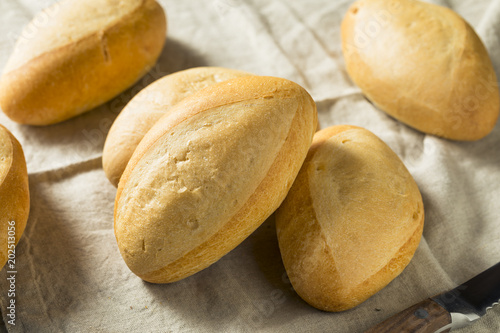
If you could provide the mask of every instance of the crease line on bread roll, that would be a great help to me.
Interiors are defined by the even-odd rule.
[[[107,135],[102,157],[104,170],[109,181],[116,187],[127,164],[134,151],[144,136],[161,117],[172,112],[172,108],[183,99],[204,88],[233,78],[252,75],[249,73],[232,69],[217,67],[196,67],[167,75],[155,81],[142,90],[128,103],[115,120]]]
[[[140,153],[134,153],[125,170],[122,177],[128,178],[129,174],[133,171],[133,167],[129,167],[128,165],[132,164],[135,165],[136,161],[140,160],[140,159],[147,150],[157,143],[157,141],[161,139],[161,135],[156,134],[158,133],[172,129],[187,120],[191,117],[196,116],[197,114],[215,109],[219,107],[235,104],[241,102],[259,99],[264,98],[274,97],[269,95],[267,96],[256,96],[250,99],[236,99],[235,101],[224,103],[215,103],[208,109],[201,109],[196,112],[192,113],[173,113],[168,115],[169,122],[167,127],[154,126],[148,133],[149,136],[158,136],[155,140],[146,142],[148,144],[140,144],[140,149],[136,149],[136,151],[140,151]],[[117,192],[117,201],[119,198],[124,185],[121,185],[122,182],[120,180]],[[179,102],[177,109],[183,107],[183,101]],[[205,105],[208,104],[213,104],[206,101]]]
[[[106,37],[106,32],[111,29],[115,28],[124,23],[119,20],[129,19],[137,13],[146,2],[151,2],[151,0],[141,0],[141,2],[133,9],[123,16],[115,18],[112,22],[96,31],[89,31],[86,35],[78,36],[77,41],[79,43],[84,43],[89,39],[97,37],[100,42],[101,40],[101,49],[103,52],[103,56],[105,58],[104,54],[107,53],[107,43],[103,43],[103,41]],[[61,45],[59,45],[54,48],[50,48],[30,58],[25,59],[21,63],[17,57],[13,57],[9,59],[2,73],[16,71],[20,67],[32,61],[36,61],[38,58],[46,56],[51,52],[55,52],[66,49],[74,43],[73,37],[71,39]],[[60,1],[48,7],[41,12],[49,11],[53,8],[60,6]],[[26,43],[25,38],[27,37],[21,36],[23,42]],[[32,22],[30,22],[27,27],[30,27]],[[41,29],[36,27],[33,29]],[[33,18],[36,19],[37,15]]]

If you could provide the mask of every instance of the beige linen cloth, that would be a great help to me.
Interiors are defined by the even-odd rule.
[[[475,142],[454,142],[420,133],[391,118],[371,105],[350,80],[346,72],[340,46],[340,23],[351,1],[312,0],[161,0],[168,17],[168,38],[158,65],[132,88],[95,110],[60,124],[47,127],[19,126],[0,113],[0,122],[12,131],[23,145],[28,166],[31,196],[31,213],[26,230],[17,248],[16,325],[3,328],[12,332],[360,332],[413,304],[433,295],[455,287],[500,260],[500,123],[486,139]],[[221,66],[290,79],[304,86],[317,102],[321,127],[349,123],[367,128],[384,140],[401,158],[414,177],[422,193],[426,212],[424,234],[414,258],[402,274],[376,295],[354,309],[340,313],[326,313],[311,307],[298,297],[287,279],[280,255],[272,217],[239,246],[212,266],[182,281],[165,285],[145,283],[129,271],[119,253],[113,233],[113,208],[116,189],[106,180],[101,163],[102,148],[109,127],[126,102],[147,84],[164,75],[195,66]],[[474,26],[490,53],[496,70],[500,75],[500,0],[443,0],[435,2],[453,8]],[[4,66],[22,27],[42,8],[50,4],[52,0],[0,0],[0,68]],[[500,332],[500,309],[499,305],[472,326],[458,332]],[[0,273],[0,309],[6,322],[7,274],[4,268]]]

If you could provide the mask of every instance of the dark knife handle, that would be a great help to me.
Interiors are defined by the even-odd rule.
[[[433,333],[443,327],[451,323],[451,314],[437,303],[431,299],[427,299],[401,312],[394,315],[383,322],[368,330],[364,333],[386,333],[390,332],[413,333]],[[448,332],[449,330],[443,331],[444,332]]]

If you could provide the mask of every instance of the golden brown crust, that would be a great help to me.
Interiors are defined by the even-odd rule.
[[[300,86],[284,79],[250,76],[226,81],[199,91],[174,106],[175,111],[159,120],[143,139],[134,153],[119,183],[115,206],[115,235],[124,260],[133,272],[147,281],[161,283],[176,281],[207,267],[239,244],[269,216],[283,200],[305,157],[317,125],[317,118],[314,102]]]
[[[27,170],[22,147],[13,135],[6,129],[0,125],[0,200],[1,204],[0,209],[0,269],[4,266],[8,259],[9,231],[14,227],[8,223],[15,220],[15,244],[17,244],[25,228],[29,213],[30,202]]]
[[[347,12],[342,23],[342,47],[348,73],[352,79],[372,102],[388,114],[410,126],[424,132],[456,140],[477,140],[487,135],[494,128],[500,109],[500,100],[497,80],[491,61],[483,44],[472,28],[458,15],[450,9],[414,0],[405,0],[394,2],[379,0],[361,0],[354,3]]]
[[[55,49],[50,49],[39,55],[33,50],[34,57],[18,67],[7,68],[0,81],[0,104],[4,112],[13,120],[19,123],[34,125],[48,125],[68,119],[91,109],[105,102],[130,86],[146,72],[156,61],[162,49],[165,40],[166,22],[163,10],[159,4],[151,0],[141,1],[141,5],[110,26],[95,26],[94,31],[69,44],[63,44]]]
[[[117,193],[116,200],[119,200],[120,195],[122,188],[130,174],[147,150],[161,137],[167,132],[182,122],[192,117],[201,112],[215,108],[247,100],[260,99],[286,98],[298,93],[302,88],[298,85],[291,88],[286,87],[284,88],[280,87],[280,82],[291,82],[283,79],[277,82],[277,78],[252,76],[239,80],[229,80],[216,85],[197,93],[195,97],[191,98],[187,98],[175,105],[175,110],[173,110],[167,115],[161,118],[155,124],[140,143],[129,162],[122,176],[124,181],[120,180]],[[255,88],[261,84],[264,88],[260,90]],[[265,86],[266,82],[270,86]]]
[[[103,168],[112,185],[117,186],[120,178],[126,166],[138,144],[159,118],[168,113],[175,104],[197,91],[214,84],[238,77],[252,75],[241,71],[217,67],[198,67],[170,74],[156,81],[145,88],[134,97],[120,113],[113,124],[106,139],[103,152]]]
[[[421,237],[424,216],[422,199],[414,181],[394,153],[370,132],[356,126],[333,126],[319,132],[315,135],[311,149],[287,197],[276,213],[276,224],[281,253],[289,278],[298,294],[311,305],[326,311],[342,311],[356,306],[384,287],[404,269],[412,257]],[[402,180],[387,187],[395,177]],[[376,154],[380,154],[380,158],[365,159]]]

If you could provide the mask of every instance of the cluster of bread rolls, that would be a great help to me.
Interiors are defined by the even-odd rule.
[[[55,4],[37,15],[51,17],[42,26],[38,25],[36,16],[21,34],[0,78],[0,105],[5,114],[15,122],[32,125],[47,125],[63,121],[89,110],[109,100],[133,84],[157,61],[165,41],[166,21],[163,9],[155,0],[107,0],[103,1],[93,0],[82,1],[65,0]],[[21,145],[4,127],[0,126],[0,214],[0,269],[13,254],[13,246],[17,244],[25,228],[30,205],[26,164]]]
[[[120,180],[115,203],[115,233],[121,254],[131,270],[145,280],[159,283],[172,282],[188,276],[210,265],[239,244],[275,211],[284,199],[298,172],[310,146],[317,124],[316,106],[309,94],[300,86],[285,79],[261,76],[243,76],[206,87],[179,102],[148,131],[134,152]]]
[[[396,154],[371,132],[355,126],[334,126],[315,133],[318,125],[315,102],[304,88],[289,80],[216,67],[199,67],[168,75],[147,87],[129,102],[110,129],[103,151],[103,168],[110,182],[118,187],[115,201],[114,230],[120,253],[131,271],[148,282],[172,283],[206,268],[238,245],[275,211],[279,246],[286,270],[297,293],[310,304],[325,311],[342,311],[356,306],[388,284],[407,266],[417,247],[423,230],[424,208],[417,184]],[[490,133],[498,117],[499,93],[492,65],[484,46],[470,26],[451,10],[413,0],[390,2],[379,0],[359,0],[351,6],[342,24],[342,45],[348,73],[372,102],[392,116],[421,131],[457,140],[477,140]],[[66,120],[102,104],[133,84],[157,61],[165,40],[166,20],[161,6],[154,0],[90,0],[86,1],[66,0],[56,4],[55,16],[29,40],[19,40],[0,80],[0,106],[11,119],[22,124],[47,125]],[[15,244],[25,227],[29,209],[28,179],[22,149],[15,138],[0,125],[0,226],[0,268],[7,261],[7,234],[10,221],[16,222]],[[373,21],[379,25],[376,35],[363,33]]]
[[[130,269],[144,280],[156,283],[173,282],[191,275],[209,266],[239,244],[279,207],[276,220],[280,247],[290,280],[299,294],[314,307],[330,311],[341,311],[357,305],[389,283],[409,262],[419,242],[423,226],[423,204],[417,185],[402,163],[390,148],[369,131],[351,126],[332,127],[316,133],[311,147],[317,121],[315,104],[305,90],[291,81],[220,68],[200,67],[168,75],[147,87],[129,102],[110,130],[103,154],[104,168],[111,183],[119,182],[115,205],[115,234],[121,254]]]

